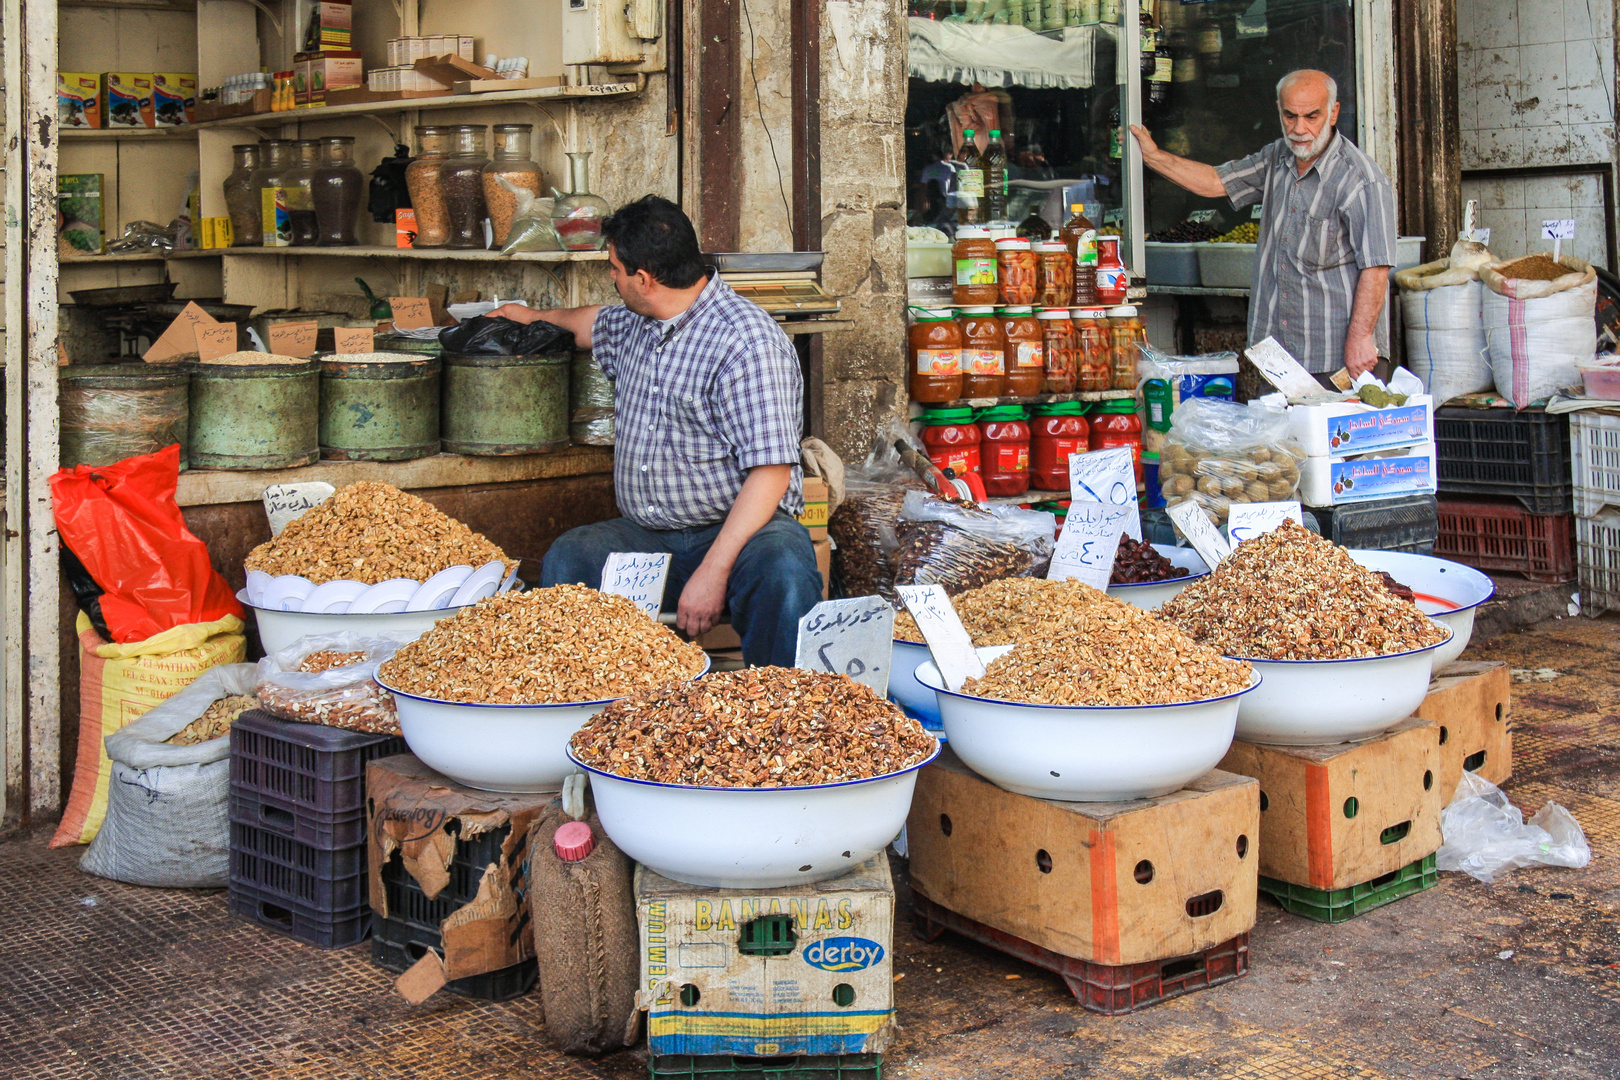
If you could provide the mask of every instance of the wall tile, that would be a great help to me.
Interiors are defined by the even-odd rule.
[[[1605,0],[1563,0],[1563,39],[1570,41],[1593,38],[1612,31],[1612,16],[1608,16],[1604,9]],[[1521,0],[1521,6],[1528,1]],[[1528,0],[1533,4],[1537,0]]]
[[[1474,44],[1480,48],[1504,48],[1520,45],[1518,3],[1514,0],[1473,0],[1476,4]]]
[[[1589,164],[1599,164],[1612,161],[1616,157],[1615,146],[1615,126],[1609,123],[1592,124],[1573,124],[1568,127],[1567,161],[1572,163]]]
[[[1525,178],[1523,207],[1541,212],[1541,217],[1569,217],[1574,204],[1571,188],[1577,185],[1575,176],[1535,176]],[[1554,209],[1560,210],[1557,215],[1550,212]]]
[[[1517,46],[1483,51],[1477,54],[1476,78],[1478,127],[1484,129],[1497,129],[1517,126],[1512,105],[1520,99],[1521,82],[1519,72],[1520,50]]]
[[[1517,128],[1482,129],[1475,133],[1475,137],[1462,143],[1462,169],[1475,169],[1517,167],[1523,165],[1523,132]]]
[[[1603,122],[1611,119],[1610,94],[1614,91],[1604,83],[1604,73],[1599,54],[1599,41],[1590,38],[1565,42],[1567,105],[1567,121],[1571,123]]]
[[[1559,42],[1565,41],[1565,0],[1518,0],[1518,42],[1524,45]],[[1584,0],[1569,0],[1572,7],[1584,9]]]
[[[1553,43],[1524,45],[1519,50],[1518,66],[1521,85],[1514,107],[1521,126],[1564,124],[1567,118],[1568,94],[1566,88],[1566,46],[1563,41]]]

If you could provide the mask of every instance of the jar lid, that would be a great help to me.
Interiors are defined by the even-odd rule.
[[[926,426],[937,426],[972,423],[975,418],[973,409],[969,407],[928,407],[923,410],[922,421]]]
[[[1084,414],[1088,411],[1089,403],[1082,401],[1060,401],[1040,404],[1033,407],[1033,416],[1075,416]]]
[[[1029,305],[1015,305],[1000,308],[999,313],[1004,315],[1015,316],[1025,316],[1030,315],[1033,311],[1033,307]]]
[[[917,321],[942,321],[954,319],[954,313],[950,310],[922,310],[917,316]]]
[[[1024,420],[1028,419],[1028,413],[1023,406],[1015,405],[998,405],[983,409],[977,415],[977,420]]]
[[[996,313],[994,306],[965,306],[960,309],[961,314],[974,315],[988,315]]]
[[[594,848],[594,836],[589,825],[582,821],[570,821],[559,827],[554,835],[553,844],[557,856],[567,862],[577,862],[587,858]]]
[[[1083,317],[1093,319],[1102,319],[1106,318],[1108,313],[1104,308],[1099,307],[1097,308],[1088,308],[1082,309],[1082,313]]]
[[[1064,253],[1068,252],[1068,247],[1060,241],[1040,241],[1035,243],[1035,250],[1039,252],[1048,253]]]
[[[1106,399],[1098,404],[1097,411],[1101,413],[1118,414],[1134,414],[1137,409],[1133,398]]]
[[[1065,308],[1055,308],[1053,309],[1043,309],[1036,313],[1036,318],[1041,319],[1054,320],[1061,319],[1065,320],[1069,319],[1069,310]]]
[[[1118,318],[1133,317],[1137,315],[1137,308],[1131,304],[1113,307],[1107,309],[1107,316],[1111,318]]]
[[[1031,241],[1027,239],[1010,238],[994,241],[998,250],[1010,250],[1014,251],[1031,250]]]
[[[956,240],[969,239],[989,239],[989,230],[981,226],[962,226],[956,230]]]

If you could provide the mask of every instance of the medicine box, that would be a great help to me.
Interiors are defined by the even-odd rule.
[[[59,72],[57,79],[58,113],[59,126],[63,128],[100,128],[104,126],[103,113],[101,107],[102,88],[100,75],[95,73],[69,72]]]
[[[803,481],[803,493],[804,509],[799,518],[800,523],[809,531],[812,541],[825,541],[828,535],[829,503],[829,490],[826,480],[820,477],[804,476]]]
[[[311,6],[303,42],[303,51],[349,51],[352,46],[352,0],[316,0]]]
[[[195,111],[198,93],[198,82],[196,73],[157,72],[152,75],[152,82],[154,122],[156,127],[180,127],[195,122]]]
[[[309,107],[325,105],[328,91],[359,87],[365,84],[361,52],[352,50],[328,50],[299,54],[295,59],[295,93],[299,107]]]
[[[111,128],[151,128],[155,126],[153,106],[153,75],[148,72],[108,72],[102,76],[103,86],[102,112],[105,126]]]

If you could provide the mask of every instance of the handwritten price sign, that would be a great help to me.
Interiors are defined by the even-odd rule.
[[[1303,525],[1301,504],[1296,501],[1286,502],[1231,503],[1228,516],[1228,534],[1233,547],[1278,528],[1287,520]]]
[[[626,597],[656,620],[661,609],[670,560],[669,553],[615,553],[610,554],[603,565],[601,592]]]
[[[1129,508],[1130,512],[1125,520],[1124,532],[1139,541],[1143,539],[1137,495],[1134,457],[1131,448],[1122,447],[1069,455],[1070,492],[1072,502],[1095,503]]]
[[[918,625],[948,689],[958,692],[966,678],[983,676],[985,668],[942,585],[897,586],[896,591]]]
[[[1052,558],[1047,576],[1049,580],[1074,578],[1100,590],[1107,590],[1119,542],[1133,509],[1097,503],[1072,502]]]
[[[800,620],[795,665],[801,669],[845,675],[870,687],[881,696],[887,693],[892,654],[894,611],[881,597],[866,596],[820,603]]]
[[[304,483],[271,485],[264,490],[262,497],[265,510],[273,536],[279,536],[286,524],[333,495],[335,491],[334,486],[326,482],[313,481]]]

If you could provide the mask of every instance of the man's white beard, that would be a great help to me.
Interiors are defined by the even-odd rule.
[[[1285,140],[1290,150],[1298,160],[1309,160],[1321,154],[1326,148],[1333,135],[1333,127],[1325,124],[1323,130],[1308,144],[1300,144],[1284,128]]]

